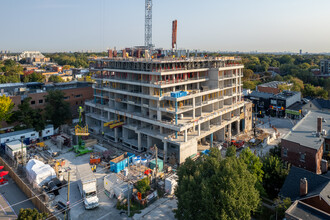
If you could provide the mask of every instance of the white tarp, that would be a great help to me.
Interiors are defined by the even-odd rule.
[[[26,166],[27,177],[30,182],[39,186],[41,186],[49,181],[54,178],[56,178],[56,174],[54,169],[49,165],[37,160],[33,159],[30,159]]]

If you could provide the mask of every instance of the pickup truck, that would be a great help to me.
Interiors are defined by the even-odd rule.
[[[85,209],[93,209],[99,206],[99,200],[97,196],[97,181],[91,169],[90,165],[87,163],[85,164],[77,165],[76,175],[77,177],[78,187],[84,202]]]

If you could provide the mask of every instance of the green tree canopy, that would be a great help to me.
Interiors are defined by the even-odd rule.
[[[32,109],[30,105],[31,97],[29,97],[24,99],[22,103],[18,105],[18,110],[13,112],[13,114],[10,120],[11,123],[18,122],[20,123],[14,128],[17,130],[22,129],[33,128],[38,132],[42,131],[45,127],[45,122],[44,118],[42,114],[42,110],[40,109]]]
[[[64,81],[61,76],[57,75],[51,75],[48,80],[50,82],[59,83],[60,82],[64,82]]]
[[[11,98],[6,96],[7,95],[4,95],[0,96],[0,126],[1,128],[1,123],[8,120],[11,116],[12,114],[12,110],[14,106],[14,105]]]
[[[58,128],[59,126],[64,124],[68,122],[71,118],[71,111],[69,103],[64,100],[64,94],[62,91],[58,90],[53,90],[55,91],[49,91],[47,96],[46,94],[45,98],[46,96],[46,101],[47,103],[45,108],[46,118],[47,119],[53,124],[55,128]]]
[[[289,172],[289,167],[285,166],[281,160],[281,159],[276,156],[267,155],[267,156],[263,158],[263,164],[262,169],[264,173],[263,180],[263,185],[266,192],[270,198],[276,198],[278,194],[285,180],[285,179]]]
[[[211,148],[209,156],[203,157],[195,162],[189,159],[178,169],[178,186],[175,193],[178,200],[178,207],[175,211],[176,218],[180,220],[185,219],[250,219],[252,212],[256,211],[260,201],[259,192],[255,189],[256,177],[249,172],[245,163],[234,157],[229,157],[222,160],[220,151],[215,148]]]
[[[37,209],[32,209],[28,208],[24,209],[22,208],[19,213],[18,216],[17,220],[44,220],[48,217],[48,213],[39,213]]]
[[[32,72],[34,73],[32,73],[28,75],[24,76],[23,81],[26,82],[44,82],[45,80],[45,76],[44,76],[40,73]]]

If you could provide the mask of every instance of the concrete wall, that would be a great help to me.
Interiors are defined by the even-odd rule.
[[[180,145],[180,153],[178,163],[180,164],[184,162],[186,158],[187,158],[194,154],[197,154],[197,141],[195,140],[191,140],[182,145]]]
[[[302,101],[301,100],[301,94],[299,91],[298,93],[290,97],[286,100],[286,108],[290,106],[296,102]]]
[[[300,144],[296,143],[283,139],[281,141],[281,156],[282,160],[287,161],[293,165],[310,171],[319,174],[321,174],[321,163],[323,151],[323,143],[319,144],[321,145],[319,150],[318,151],[314,149],[300,145]],[[304,162],[300,160],[300,156],[303,152],[305,155],[305,160]],[[287,156],[284,156],[284,151],[285,147],[287,150]]]

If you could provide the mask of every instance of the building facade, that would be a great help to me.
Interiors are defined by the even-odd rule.
[[[323,112],[309,112],[302,120],[298,122],[286,136],[281,139],[281,156],[283,160],[288,162],[295,166],[302,168],[315,173],[319,174],[323,173],[327,171],[327,162],[321,158],[323,158],[324,149],[328,150],[329,146],[329,131],[330,114]]]
[[[93,75],[92,77],[97,83],[93,85],[94,91],[94,101],[86,101],[86,120],[91,132],[102,134],[112,142],[120,142],[124,145],[140,152],[156,145],[159,149],[166,162],[169,156],[175,156],[178,163],[182,163],[187,158],[197,153],[199,142],[208,142],[212,147],[214,142],[220,142],[232,138],[230,137],[247,129],[251,129],[250,120],[245,120],[244,114],[252,113],[250,109],[252,105],[247,105],[242,96],[242,79],[244,66],[236,58],[227,58],[217,59],[213,58],[179,59],[165,58],[161,59],[127,58],[100,58],[91,60],[90,71]]]

